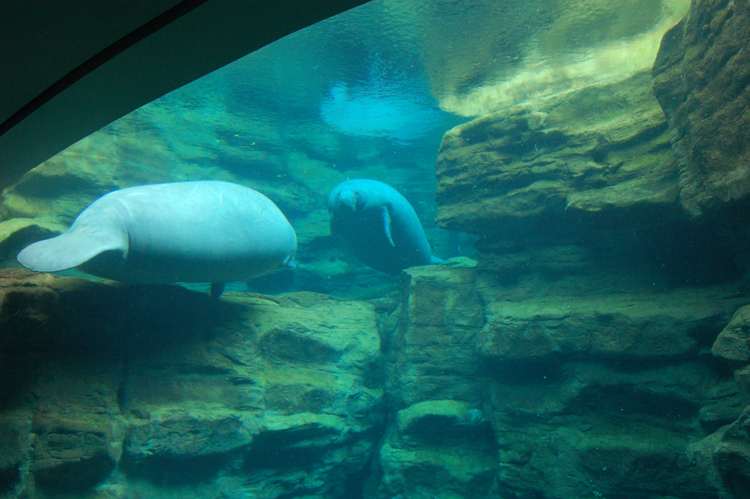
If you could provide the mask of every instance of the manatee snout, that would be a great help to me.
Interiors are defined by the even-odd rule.
[[[337,198],[338,206],[341,208],[346,208],[352,212],[356,211],[360,204],[360,197],[359,193],[355,190],[351,189],[344,189],[338,193]]]

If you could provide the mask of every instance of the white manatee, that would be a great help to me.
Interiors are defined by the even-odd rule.
[[[295,232],[286,218],[274,203],[261,193],[239,185],[218,181],[195,181],[137,186],[109,193],[93,203],[80,214],[68,231],[56,237],[31,244],[19,253],[17,261],[33,271],[54,272],[76,267],[92,275],[133,284],[163,284],[175,282],[212,282],[212,295],[219,296],[226,282],[246,280],[291,264],[297,245]]]

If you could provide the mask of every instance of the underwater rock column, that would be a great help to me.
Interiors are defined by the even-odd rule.
[[[116,324],[122,317],[112,307],[117,300],[106,286],[77,279],[60,279],[44,274],[33,274],[25,270],[5,269],[0,274],[0,497],[17,497],[16,493],[33,498],[40,491],[77,494],[102,483],[114,470],[120,455],[127,423],[121,416],[118,400],[118,389],[122,373],[122,357],[113,345],[121,336]],[[87,310],[86,322],[75,316],[75,311]]]
[[[746,0],[730,2],[711,0],[693,1],[687,16],[663,37],[660,50],[653,66],[654,92],[667,117],[672,136],[672,148],[679,168],[680,204],[693,216],[711,213],[741,201],[747,204],[750,191],[750,113],[746,112],[750,104],[750,6]]]
[[[484,306],[473,289],[474,269],[469,267],[428,266],[407,269],[402,275],[400,317],[387,345],[386,390],[390,403],[389,425],[380,450],[379,465],[382,477],[375,497],[381,498],[404,497],[476,498],[486,496],[492,484],[496,469],[496,451],[491,430],[483,416],[481,368],[476,354],[475,339],[484,322]]]

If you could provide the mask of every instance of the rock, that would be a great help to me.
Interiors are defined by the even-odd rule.
[[[441,108],[462,116],[475,116],[488,113],[521,102],[569,90],[578,86],[608,79],[621,78],[637,69],[651,66],[662,34],[682,17],[689,6],[687,1],[608,0],[582,1],[561,0],[553,3],[537,0],[530,0],[522,3],[478,4],[467,10],[465,6],[450,3],[433,5],[428,9],[406,7],[413,22],[425,28],[423,59],[432,92],[439,100]],[[454,21],[457,11],[461,16],[461,24]]]
[[[750,363],[750,306],[744,306],[735,312],[729,324],[720,333],[713,345],[711,351],[714,356],[721,359],[733,368],[737,368]]]
[[[737,383],[745,405],[750,405],[750,366],[746,366],[741,368],[734,371],[734,378]]]
[[[158,407],[149,412],[148,420],[132,420],[125,441],[121,465],[122,469],[132,475],[145,477],[158,482],[179,483],[192,482],[199,478],[208,479],[233,458],[237,458],[250,447],[252,429],[245,426],[241,413],[221,407],[187,410],[183,407]]]
[[[491,300],[502,293],[491,289],[481,291],[480,296],[487,301],[487,321],[477,336],[477,349],[485,367],[485,413],[499,445],[500,469],[496,490],[512,490],[514,494],[565,497],[613,496],[624,493],[643,497],[666,495],[684,496],[720,493],[725,488],[708,467],[692,463],[684,456],[688,445],[734,420],[744,405],[739,396],[737,384],[704,353],[728,321],[731,312],[744,302],[731,286],[660,292],[625,292],[602,295],[563,289],[563,295]]]
[[[701,425],[707,433],[713,433],[721,427],[731,424],[739,417],[747,404],[743,399],[736,382],[734,380],[718,384],[711,389],[710,394],[710,398],[699,411],[699,420]]]
[[[378,497],[414,496],[415,494],[449,498],[469,498],[486,496],[493,484],[496,466],[496,450],[488,423],[484,421],[479,410],[465,403],[452,400],[433,400],[415,404],[397,413],[395,426],[390,429],[380,450],[380,464],[383,475],[378,491]]]
[[[25,247],[33,242],[44,239],[56,236],[67,230],[67,226],[61,224],[49,223],[39,220],[20,218],[14,218],[0,222],[0,259],[13,258]]]
[[[273,484],[290,492],[303,490],[324,496],[328,494],[343,494],[349,486],[350,477],[359,476],[366,470],[372,456],[370,448],[361,444],[363,436],[350,430],[345,417],[323,414],[300,413],[289,416],[270,417],[261,427],[259,434],[254,437],[252,447],[243,459],[243,467],[249,475],[268,477],[265,484],[259,484],[258,490]],[[293,486],[287,481],[290,474],[303,477],[304,486]]]
[[[114,469],[118,457],[114,440],[118,437],[116,427],[105,417],[93,417],[84,413],[83,417],[75,418],[63,418],[56,416],[35,418],[31,430],[37,439],[32,447],[30,469],[36,484],[53,491],[84,491],[92,488],[103,481]]]
[[[204,327],[215,318],[215,305],[208,298],[179,286],[127,286],[84,279],[35,273],[22,269],[1,269],[0,277],[0,337],[5,349],[41,349],[55,348],[110,349],[122,346],[118,343],[134,331],[142,331],[140,339],[159,342],[179,335],[182,328],[189,324],[194,327]],[[184,300],[187,305],[185,314],[171,317],[163,315],[164,300]]]
[[[503,277],[507,281],[524,275],[535,274],[542,274],[549,281],[557,277],[574,275],[578,276],[585,275],[590,277],[596,269],[595,260],[589,251],[584,246],[569,244],[564,244],[543,248],[530,248],[523,251],[515,251],[492,246],[484,239],[480,244],[480,249],[489,253],[481,257],[479,264],[481,269]]]
[[[738,399],[725,409],[719,409],[719,413],[733,414],[737,411],[750,404],[750,356],[750,335],[748,331],[750,327],[750,306],[743,306],[736,311],[728,324],[721,332],[714,342],[711,351],[712,355],[720,360],[727,366],[734,371],[734,379],[737,384],[739,392]]]
[[[389,313],[398,318],[394,322],[383,320],[383,327],[394,327],[385,336],[389,362],[386,368],[386,385],[395,421],[389,428],[380,450],[379,464],[382,475],[376,497],[409,497],[415,494],[455,499],[485,496],[493,485],[495,448],[490,429],[480,409],[482,399],[480,377],[481,367],[478,363],[474,345],[477,334],[484,320],[481,303],[473,288],[475,262],[460,258],[440,265],[410,268],[403,273],[399,307]]]
[[[565,444],[559,444],[562,470],[569,473],[584,472],[589,481],[582,489],[597,497],[608,497],[626,491],[630,494],[656,497],[673,495],[678,497],[701,491],[702,477],[695,467],[690,465],[683,452],[688,441],[677,433],[657,428],[622,427],[617,429],[607,425],[603,431],[592,430],[578,434],[573,440],[570,452],[577,469],[573,470],[566,463]],[[659,469],[658,476],[654,476],[655,469]],[[570,487],[572,481],[566,481]]]
[[[15,412],[29,419],[30,423],[22,438],[30,444],[22,447],[25,472],[22,476],[21,489],[29,489],[31,483],[48,491],[66,490],[79,492],[91,489],[106,480],[115,468],[120,455],[126,424],[121,417],[118,401],[118,393],[122,372],[121,357],[111,349],[93,347],[87,352],[76,345],[76,336],[67,348],[59,340],[36,344],[27,344],[25,349],[6,350],[14,359],[5,368],[16,372],[10,376],[4,375],[5,393],[10,395],[6,400],[15,406]]]
[[[714,490],[721,491],[716,495],[719,497],[731,497],[731,492],[725,490],[724,482],[719,473],[714,462],[713,456],[716,448],[720,441],[726,428],[721,428],[697,442],[690,443],[686,448],[686,456],[691,466],[695,466],[705,479],[706,484]]]
[[[438,265],[410,268],[402,273],[400,318],[396,330],[392,332],[387,348],[391,353],[386,373],[386,385],[392,407],[397,410],[425,400],[458,400],[478,406],[482,397],[475,379],[480,371],[474,346],[478,332],[484,322],[483,306],[472,288],[475,272],[472,267],[454,268]]]
[[[721,484],[713,484],[707,479],[705,470],[689,463],[685,456],[687,446],[706,435],[698,424],[700,408],[709,395],[705,389],[717,380],[716,375],[699,362],[684,362],[662,366],[646,363],[610,363],[581,361],[568,363],[562,368],[547,368],[543,365],[527,369],[517,369],[513,376],[494,376],[486,380],[489,406],[485,412],[492,425],[499,448],[499,464],[498,489],[521,494],[567,497],[614,496],[626,490],[629,496],[673,495],[678,497],[715,493],[721,490]]]
[[[0,439],[0,487],[12,497],[32,497],[65,490],[72,496],[151,497],[177,491],[186,497],[244,497],[379,498],[419,496],[455,499],[502,496],[515,497],[667,496],[682,497],[717,496],[742,490],[748,446],[743,431],[750,365],[732,373],[707,353],[731,315],[748,301],[731,286],[598,294],[558,287],[555,296],[501,290],[485,266],[464,258],[404,271],[399,291],[373,302],[339,300],[309,292],[273,296],[228,292],[218,301],[178,286],[129,287],[6,269],[0,272],[0,317],[3,339],[0,343]]]
[[[436,222],[440,227],[476,234],[487,238],[500,237],[497,232],[501,227],[504,237],[521,227],[526,233],[536,227],[560,224],[570,228],[584,216],[612,225],[612,220],[647,224],[652,216],[664,221],[676,217],[677,171],[670,151],[666,120],[651,91],[650,74],[643,72],[623,81],[588,86],[568,93],[517,105],[459,126],[445,133],[436,165],[438,208]]]
[[[738,420],[724,430],[714,451],[713,458],[715,465],[727,488],[736,498],[745,499],[750,497],[750,408],[746,408]]]
[[[486,428],[486,423],[480,409],[474,408],[463,402],[452,400],[429,400],[431,401],[420,402],[398,412],[396,416],[396,429],[403,440],[411,439],[417,442],[426,440],[447,438],[448,435],[481,434]]]
[[[728,313],[746,300],[736,298],[732,288],[716,288],[698,292],[682,291],[660,294],[626,294],[574,297],[547,296],[517,302],[497,301],[487,305],[487,320],[477,338],[478,351],[483,358],[499,368],[513,370],[516,365],[560,363],[584,355],[589,359],[605,359],[632,362],[652,362],[670,359],[674,361],[696,355],[711,334],[708,330],[716,331],[723,324]]]
[[[21,481],[23,458],[27,451],[27,445],[23,437],[29,433],[29,429],[25,427],[24,421],[19,421],[12,418],[6,418],[4,417],[0,419],[0,442],[2,442],[2,446],[0,446],[0,494],[7,494],[12,492]]]
[[[366,470],[377,440],[377,429],[384,425],[385,412],[382,388],[377,384],[380,348],[376,317],[369,306],[354,302],[342,302],[307,292],[272,299],[259,295],[241,296],[228,293],[226,314],[234,319],[228,323],[226,332],[207,339],[201,334],[184,337],[182,342],[167,345],[130,359],[126,407],[134,422],[122,458],[131,477],[146,477],[155,484],[166,482],[182,483],[199,475],[208,480],[218,479],[220,469],[239,467],[245,480],[256,485],[226,482],[224,486],[270,496],[308,489],[324,495],[347,487],[347,479]],[[300,482],[294,477],[307,476]]]
[[[750,265],[744,249],[749,239],[736,216],[713,222],[692,220],[680,204],[680,172],[672,150],[667,120],[652,91],[651,75],[646,70],[624,80],[601,82],[556,95],[534,99],[454,127],[444,135],[436,165],[436,223],[443,228],[478,235],[475,246],[482,254],[480,265],[504,276],[507,281],[539,273],[547,280],[576,275],[581,286],[588,286],[591,278],[618,275],[612,282],[642,280],[638,285],[662,283],[666,286],[705,285],[738,280]]]
[[[12,421],[29,422],[14,424],[18,435],[21,466],[16,471],[8,470],[17,480],[15,487],[19,492],[36,486],[50,490],[82,491],[90,489],[105,480],[115,468],[119,456],[125,426],[118,407],[118,389],[122,368],[120,356],[107,347],[118,340],[117,336],[102,339],[108,329],[102,326],[100,312],[79,307],[91,306],[91,302],[81,296],[96,294],[98,285],[77,279],[61,278],[20,270],[4,269],[0,274],[0,330],[3,335],[0,371],[0,390],[3,394],[3,411],[0,415],[0,425]],[[17,445],[3,439],[3,448],[9,450]],[[70,316],[77,311],[82,313],[74,319]],[[99,295],[103,303],[107,303],[106,297]]]
[[[0,388],[4,396],[0,414],[0,434],[4,439],[0,460],[0,486],[9,491],[70,490],[72,494],[94,487],[113,497],[162,494],[165,487],[210,487],[232,497],[245,492],[269,498],[304,493],[343,498],[369,469],[386,417],[376,313],[369,304],[336,300],[312,293],[298,293],[276,298],[227,292],[220,301],[179,286],[129,287],[6,269],[0,271],[0,319],[2,326]],[[34,421],[28,428],[12,422]]]
[[[376,497],[410,496],[420,491],[434,497],[473,497],[502,492],[516,496],[565,497],[613,496],[628,491],[634,495],[711,494],[724,489],[721,481],[710,482],[707,470],[690,463],[685,456],[687,445],[737,418],[743,406],[736,383],[700,359],[736,308],[746,302],[731,286],[648,293],[637,291],[608,295],[587,293],[556,296],[521,296],[503,300],[481,261],[478,266],[450,268],[443,265],[409,269],[402,275],[401,305],[391,313],[400,317],[388,335],[387,390],[391,397],[393,419],[380,450],[381,479]]]
[[[47,223],[69,226],[77,215],[94,200],[110,191],[129,186],[178,180],[180,177],[172,176],[167,169],[160,173],[155,166],[160,164],[173,165],[171,153],[154,137],[148,133],[118,136],[105,133],[96,133],[83,139],[30,171],[15,184],[4,191],[0,206],[0,215],[4,221],[13,218],[35,218]],[[130,120],[125,119],[119,125],[123,125]]]
[[[388,392],[394,396],[393,420],[379,454],[383,476],[376,497],[414,494],[417,488],[438,497],[510,493],[519,497],[568,497],[611,496],[624,493],[648,496],[724,493],[724,486],[717,473],[686,458],[688,445],[736,419],[744,405],[735,382],[705,354],[734,311],[747,301],[731,285],[646,293],[642,290],[604,295],[565,289],[568,295],[534,297],[518,293],[510,300],[488,280],[481,262],[476,267],[450,269],[442,265],[411,269],[404,273],[399,322],[388,343],[391,359]],[[483,453],[497,452],[500,469],[490,481],[491,460]],[[451,439],[454,434],[474,443],[470,451]],[[461,371],[448,360],[442,349],[450,347]],[[465,455],[465,467],[451,460],[455,454]],[[476,358],[465,358],[472,342]],[[471,315],[470,310],[483,310],[484,317]],[[480,426],[470,425],[472,411]],[[465,367],[479,365],[475,372]]]
[[[692,3],[691,9],[682,21],[665,34],[653,68],[654,92],[668,119],[672,140],[672,149],[676,158],[679,172],[679,200],[682,207],[695,218],[704,215],[720,215],[726,210],[743,210],[750,191],[750,117],[746,111],[750,102],[750,87],[748,81],[750,74],[750,6],[745,2],[724,2],[703,1]]]

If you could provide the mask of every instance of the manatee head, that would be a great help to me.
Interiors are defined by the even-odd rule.
[[[356,184],[357,183],[344,182],[332,191],[329,197],[328,202],[329,212],[355,212],[362,209],[366,203],[365,193],[363,187]]]

